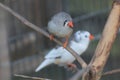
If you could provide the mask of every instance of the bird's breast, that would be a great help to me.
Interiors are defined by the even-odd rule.
[[[55,24],[51,22],[52,23],[49,23],[48,27],[48,31],[52,34],[58,37],[64,37],[68,36],[69,37],[72,33],[73,32],[72,28],[62,26],[58,25]]]

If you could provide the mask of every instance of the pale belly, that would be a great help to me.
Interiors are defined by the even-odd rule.
[[[64,37],[68,36],[68,37],[72,34],[73,30],[72,28],[60,26],[52,25],[50,24],[48,27],[48,31],[52,34],[58,37]]]
[[[56,59],[55,62],[55,64],[62,65],[66,65],[72,63],[75,59],[75,57],[69,53],[64,53],[62,57],[60,59]]]

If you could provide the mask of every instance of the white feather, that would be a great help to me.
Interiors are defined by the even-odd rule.
[[[57,48],[53,48],[45,57],[45,59],[51,58],[55,58],[61,56],[61,52],[62,54],[64,52],[64,48],[63,47],[59,47]]]
[[[75,57],[64,48],[63,47],[59,47],[57,48],[53,48],[45,57],[45,62],[44,60],[40,66],[39,64],[39,67],[35,70],[36,72],[49,65],[53,63],[61,66],[64,66],[71,63],[75,60]],[[71,40],[69,46],[80,55],[84,52],[85,52],[85,51],[87,48],[89,44],[90,40],[89,38],[90,34],[90,33],[86,31],[82,32],[81,31],[77,31],[74,35],[74,40]],[[86,37],[87,36],[89,37]]]
[[[54,61],[54,59],[46,59],[36,68],[35,72],[37,72],[47,66],[53,63]]]

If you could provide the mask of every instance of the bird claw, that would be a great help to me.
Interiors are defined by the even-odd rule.
[[[72,71],[73,73],[79,70],[75,64],[68,64],[68,71]]]
[[[51,35],[49,36],[50,40],[53,40],[55,38],[53,37],[55,36]]]
[[[66,42],[64,42],[63,46],[65,49],[68,43],[67,40]]]

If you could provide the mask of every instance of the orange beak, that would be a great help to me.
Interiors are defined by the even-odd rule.
[[[67,25],[72,28],[73,26],[73,22],[71,21],[69,21]]]
[[[90,33],[89,39],[92,40],[94,39],[94,36],[91,34]]]

